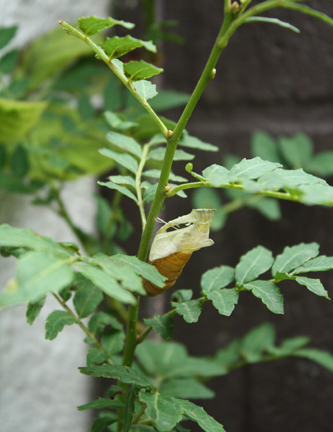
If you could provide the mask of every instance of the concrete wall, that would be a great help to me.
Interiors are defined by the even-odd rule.
[[[25,321],[25,306],[1,311],[0,318],[0,432],[22,431],[27,432],[82,432],[90,430],[91,420],[89,411],[80,413],[76,410],[76,406],[88,402],[90,398],[92,381],[78,372],[77,367],[85,364],[86,348],[83,343],[84,334],[75,326],[66,328],[54,342],[46,341],[44,328],[47,315],[53,310],[59,308],[54,300],[50,298],[32,327],[28,326]],[[108,16],[110,0],[68,2],[67,0],[54,0],[14,1],[0,0],[0,26],[8,26],[18,24],[20,28],[11,46],[20,47],[42,34],[57,26],[60,19],[70,21],[82,16],[96,15]],[[8,223],[16,227],[32,228],[40,234],[49,236],[58,241],[77,241],[63,221],[45,207],[31,206],[28,198],[17,195],[13,196],[0,192],[0,223]],[[95,207],[92,195],[95,189],[96,179],[86,178],[81,181],[69,183],[64,191],[63,197],[73,219],[77,225],[92,232],[94,228]],[[15,271],[15,260],[0,258],[0,285],[2,288]]]

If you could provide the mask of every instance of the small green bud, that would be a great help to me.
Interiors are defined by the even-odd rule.
[[[193,169],[193,165],[192,163],[188,163],[185,168],[185,170],[189,173],[191,173]]]

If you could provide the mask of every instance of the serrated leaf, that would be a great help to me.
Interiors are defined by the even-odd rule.
[[[234,309],[236,304],[238,303],[238,299],[239,295],[235,288],[230,289],[221,289],[208,292],[207,297],[210,301],[211,300],[215,308],[218,309],[219,313],[226,316],[230,316]]]
[[[212,398],[215,396],[214,392],[200,382],[194,379],[174,379],[169,381],[164,382],[159,389],[159,393],[164,396],[170,396],[183,399],[207,399]]]
[[[193,294],[193,290],[189,289],[181,289],[173,292],[171,297],[171,301],[176,302],[187,302],[192,299]]]
[[[89,266],[80,266],[79,271],[83,276],[91,281],[95,285],[99,288],[106,294],[113,298],[121,302],[126,303],[135,304],[136,300],[134,296],[129,292],[122,288],[120,284],[114,279],[101,270],[97,268]]]
[[[298,357],[302,357],[315,362],[324,367],[332,372],[333,372],[333,358],[332,354],[329,353],[318,349],[312,348],[303,348],[293,353],[293,355]]]
[[[100,365],[102,366],[84,367],[79,367],[80,372],[86,375],[97,377],[111,378],[120,380],[123,383],[135,384],[146,388],[150,388],[155,389],[147,380],[145,376],[139,371],[129,367],[125,367],[118,365]]]
[[[196,299],[197,300],[191,300],[184,302],[172,302],[171,304],[176,310],[177,314],[182,315],[185,321],[189,323],[193,323],[198,322],[199,317],[201,313],[202,309],[203,306],[201,301]]]
[[[294,135],[290,137],[280,137],[279,142],[283,156],[288,163],[294,168],[301,168],[305,166],[307,162],[311,161],[313,154],[313,146],[311,141],[309,137],[303,133],[299,133]]]
[[[128,197],[134,201],[138,204],[138,202],[137,198],[127,187],[123,186],[120,185],[111,181],[109,182],[102,182],[98,181],[97,183],[102,186],[106,186],[107,188],[119,191],[119,192]]]
[[[282,6],[283,7],[289,9],[295,10],[302,13],[312,16],[327,23],[328,24],[333,26],[333,21],[330,17],[323,13],[312,9],[307,6],[303,5],[300,5],[296,3],[290,2],[284,2]]]
[[[295,278],[296,282],[307,287],[309,291],[310,291],[316,294],[316,295],[325,297],[329,300],[328,293],[324,288],[320,280],[318,279],[314,279],[305,277],[301,277],[299,276]]]
[[[145,413],[148,419],[151,421],[158,431],[163,432],[168,432],[172,430],[182,419],[183,409],[178,402],[178,400],[174,398],[166,396],[163,396],[157,393],[151,393],[140,391],[139,398],[141,402],[147,405]]]
[[[218,147],[208,143],[201,141],[199,138],[191,136],[186,133],[184,133],[181,138],[179,142],[179,146],[197,149],[205,151],[211,151],[215,152],[219,149]]]
[[[201,281],[201,287],[204,293],[207,294],[212,291],[220,289],[225,287],[234,280],[234,268],[227,266],[221,266],[209,270],[205,272],[202,276]]]
[[[15,35],[18,28],[18,26],[14,26],[10,27],[4,27],[0,28],[0,49],[1,49],[7,45],[12,39]]]
[[[126,77],[127,77],[129,81],[136,81],[145,80],[155,75],[160,74],[164,70],[161,68],[159,68],[151,64],[144,61],[143,59],[139,61],[130,61],[124,64],[124,73]]]
[[[268,161],[281,163],[281,159],[278,152],[278,148],[276,143],[274,139],[267,133],[262,131],[258,131],[251,138],[251,152],[254,157],[259,157],[263,160],[268,160]]]
[[[121,351],[122,351],[124,344],[125,334],[123,330],[111,329],[107,329],[102,335],[101,340],[101,344],[103,348],[109,355],[113,355],[117,354]]]
[[[133,157],[128,154],[115,152],[109,149],[104,148],[99,150],[99,153],[114,160],[115,161],[119,164],[123,166],[133,173],[136,174],[138,167],[138,163]]]
[[[116,318],[109,314],[105,312],[97,312],[90,318],[88,326],[89,330],[95,335],[99,335],[103,331],[106,326],[110,325],[114,328],[118,330],[122,330],[123,329],[122,325]]]
[[[244,177],[248,179],[257,179],[266,173],[273,171],[281,166],[281,164],[263,160],[259,157],[251,159],[242,159],[242,161],[232,167],[230,171],[230,176],[240,177]]]
[[[144,100],[146,101],[153,98],[158,95],[157,91],[156,90],[156,85],[147,80],[141,80],[137,81],[132,83],[132,84],[135,89]]]
[[[191,420],[197,422],[202,429],[206,432],[225,432],[225,431],[222,425],[218,423],[215,419],[207,414],[202,407],[199,407],[191,402],[185,401],[181,403],[184,410],[185,416]]]
[[[104,297],[100,289],[95,287],[91,282],[87,280],[85,284],[78,289],[74,297],[73,302],[74,306],[79,318],[84,318],[90,315],[97,307],[103,300]]]
[[[117,58],[124,55],[129,52],[137,48],[143,47],[147,50],[151,52],[156,53],[157,49],[155,45],[150,41],[145,41],[138,39],[134,38],[129,35],[124,36],[126,37],[121,37],[115,36],[111,38],[106,38],[104,42],[101,45],[101,47],[110,58]]]
[[[146,319],[144,319],[144,323],[151,328],[152,326],[156,333],[157,333],[164,339],[172,339],[174,334],[174,325],[172,316],[167,316],[169,315],[163,316],[156,315],[152,318]]]
[[[32,325],[35,320],[38,316],[43,306],[44,306],[46,297],[45,297],[34,303],[30,303],[29,301],[27,308],[26,315],[27,324]]]
[[[257,362],[261,359],[263,354],[273,346],[275,341],[275,330],[273,326],[269,323],[265,323],[258,326],[253,329],[243,337],[240,348],[241,353],[248,363],[253,363]]]
[[[85,35],[90,36],[95,34],[99,32],[104,29],[112,27],[115,25],[120,25],[128,29],[132,29],[134,26],[134,24],[128,22],[120,21],[114,19],[110,17],[106,18],[102,18],[94,16],[89,17],[78,18],[79,28],[83,31]]]
[[[255,279],[260,275],[264,273],[269,270],[274,260],[271,251],[261,246],[257,246],[257,247],[248,252],[240,258],[240,261],[237,265],[235,269],[235,274],[236,280],[239,286],[240,286]]]
[[[141,158],[142,154],[142,149],[140,145],[132,138],[123,134],[118,133],[113,131],[109,131],[106,136],[107,140],[112,144],[125,151],[131,153],[139,158]]]
[[[74,273],[70,266],[63,260],[44,252],[31,252],[23,255],[19,260],[15,278],[11,280],[5,289],[0,293],[0,306],[5,307],[17,305],[26,302],[34,302],[39,301],[42,297],[51,292],[57,292],[70,285],[74,278]]]
[[[320,256],[306,262],[301,266],[292,271],[292,275],[309,272],[327,271],[333,269],[333,257],[321,256]]]
[[[284,314],[283,301],[283,297],[278,287],[273,283],[269,281],[263,281],[258,280],[245,284],[244,287],[248,290],[252,290],[252,292],[256,297],[261,299],[263,303],[267,306],[268,309],[277,314]]]
[[[205,179],[209,182],[215,187],[219,187],[229,182],[229,170],[226,168],[222,166],[215,164],[213,164],[205,169],[202,173]]]
[[[83,405],[77,407],[78,411],[82,411],[92,409],[104,409],[102,408],[115,409],[122,408],[124,405],[124,403],[118,400],[112,400],[105,398],[99,397],[98,400],[93,401]]]
[[[140,388],[139,386],[131,386],[130,390],[127,392],[124,409],[124,432],[128,432],[130,430],[132,423],[133,419],[133,415],[135,411],[135,399],[137,398]]]
[[[302,243],[292,247],[285,247],[283,253],[277,256],[274,263],[272,267],[272,274],[274,277],[277,272],[282,273],[288,273],[298,267],[302,265],[307,261],[317,256],[319,252],[319,245],[316,243],[312,243],[306,244]]]
[[[300,34],[300,30],[294,26],[288,23],[275,18],[264,17],[258,16],[252,16],[247,18],[243,21],[246,23],[255,22],[263,22],[277,25],[281,27],[286,28]]]
[[[65,311],[54,310],[47,318],[45,327],[46,333],[44,339],[53,340],[57,337],[58,333],[62,331],[65,325],[71,325],[78,322],[72,315]]]
[[[60,257],[67,258],[73,256],[73,253],[65,248],[61,247],[58,243],[54,242],[51,238],[38,235],[33,230],[29,229],[14,228],[6,224],[0,225],[0,246],[5,247],[23,248],[29,250],[38,251],[42,251],[54,253]]]
[[[93,365],[104,363],[109,357],[109,355],[105,353],[101,350],[97,348],[89,348],[86,358],[87,367],[88,366],[95,366]]]
[[[117,262],[130,265],[133,271],[134,271],[139,275],[148,280],[155,285],[161,288],[164,287],[166,277],[162,276],[155,267],[149,264],[142,261],[135,257],[126,255],[117,255],[112,257],[112,259]]]

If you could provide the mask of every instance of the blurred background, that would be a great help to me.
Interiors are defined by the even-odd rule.
[[[277,10],[274,16],[289,22],[302,30],[299,35],[283,28],[260,23],[245,25],[233,36],[218,63],[216,77],[208,86],[187,127],[190,134],[219,147],[218,153],[198,152],[193,162],[195,173],[214,163],[229,165],[244,157],[255,157],[261,142],[276,149],[276,155],[288,168],[308,167],[308,171],[324,177],[332,185],[333,161],[331,153],[325,153],[326,168],[313,162],[319,154],[333,148],[333,30],[316,19],[285,10]],[[85,363],[85,351],[78,329],[67,327],[53,343],[44,340],[44,318],[54,305],[50,304],[31,328],[25,322],[23,307],[0,313],[1,342],[0,363],[1,382],[0,403],[1,431],[90,431],[90,413],[77,413],[75,407],[90,400],[99,384],[78,373],[76,367]],[[165,69],[156,82],[160,88],[178,91],[179,106],[196,84],[222,21],[223,5],[220,0],[195,0],[143,2],[137,1],[52,1],[0,1],[0,26],[19,26],[15,36],[4,52],[24,47],[57,25],[59,19],[70,21],[82,16],[111,14],[115,18],[136,23],[132,36],[149,39],[155,36],[159,41],[160,53],[151,60]],[[97,172],[90,167],[89,160],[103,142],[103,129],[94,124],[77,134],[74,123],[78,121],[68,107],[79,101],[81,120],[92,118],[82,95],[88,94],[98,117],[100,111],[117,109],[113,96],[117,90],[105,69],[86,51],[75,48],[75,64],[69,62],[74,51],[52,64],[45,52],[42,56],[37,44],[21,53],[21,70],[17,72],[10,91],[18,100],[31,95],[34,101],[41,101],[54,90],[53,100],[67,92],[71,95],[64,110],[56,107],[44,118],[39,139],[50,139],[47,132],[55,118],[61,117],[62,128],[71,135],[69,154],[76,149],[75,144],[84,137],[88,151],[86,159],[79,163],[73,155],[70,167],[52,153],[43,156],[43,172],[68,182],[60,193],[76,225],[92,235],[102,227],[94,222],[103,204],[93,197],[97,177],[113,167],[100,165]],[[275,432],[279,431],[330,432],[332,428],[333,374],[319,366],[304,359],[292,358],[273,362],[250,365],[207,383],[216,393],[216,399],[200,401],[204,408],[230,432]],[[168,220],[187,213],[199,205],[219,208],[224,203],[228,209],[210,234],[216,245],[194,254],[175,287],[194,289],[194,297],[199,295],[201,274],[207,269],[223,264],[235,266],[240,256],[259,244],[279,254],[284,247],[304,242],[318,242],[324,255],[333,256],[332,230],[333,226],[332,209],[306,206],[285,202],[263,205],[249,201],[246,196],[217,193],[201,195],[196,191],[187,201],[178,197],[166,202],[163,219]],[[287,282],[283,289],[285,300],[285,316],[273,315],[263,304],[248,293],[244,293],[231,317],[224,317],[206,305],[198,324],[186,324],[180,316],[175,316],[175,340],[184,342],[192,355],[211,355],[262,322],[269,322],[276,326],[277,340],[298,335],[310,335],[313,346],[333,352],[333,309],[331,303]],[[38,171],[40,152],[25,145],[15,156],[22,171],[2,181],[0,220],[15,226],[29,227],[58,240],[75,239],[68,228],[42,203],[31,208],[31,195],[46,180],[36,173],[25,185],[28,190],[20,190],[14,178],[27,176],[24,149],[29,149],[30,172]],[[143,309],[151,315],[169,309],[168,294],[145,302]],[[299,161],[288,158],[282,149],[296,142],[308,150],[309,158]],[[139,229],[136,207],[124,201],[129,220],[123,229],[130,234],[130,226]],[[137,252],[139,235],[122,236],[122,246],[130,255]],[[310,6],[333,16],[333,3],[326,0],[311,1]],[[6,259],[1,261],[1,281],[3,286],[13,272]],[[166,102],[160,110],[167,118],[178,120],[182,108],[169,110]],[[333,296],[333,277],[328,273],[320,276],[329,294]],[[64,40],[47,47],[48,52],[63,52]],[[183,176],[185,163],[178,161],[173,172]],[[149,15],[144,7],[154,2],[154,17]],[[102,194],[110,204],[114,197],[103,189]],[[96,132],[90,128],[98,128],[100,136],[96,144]],[[21,82],[24,76],[30,77],[29,83]],[[58,67],[55,77],[48,69],[53,70]],[[58,142],[53,140],[50,144],[57,148]],[[62,130],[57,139],[62,142]],[[118,35],[126,34],[117,28]]]

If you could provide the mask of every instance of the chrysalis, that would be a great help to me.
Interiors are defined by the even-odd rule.
[[[215,243],[209,237],[209,231],[211,223],[216,211],[211,209],[194,209],[190,214],[179,217],[165,224],[157,233],[152,244],[149,259],[149,263],[155,266],[160,274],[168,278],[163,289],[144,279],[144,286],[149,296],[155,296],[162,293],[166,290],[174,285],[193,252],[202,248],[210,246]],[[185,223],[185,227],[168,232],[166,231],[170,228],[178,226]]]

